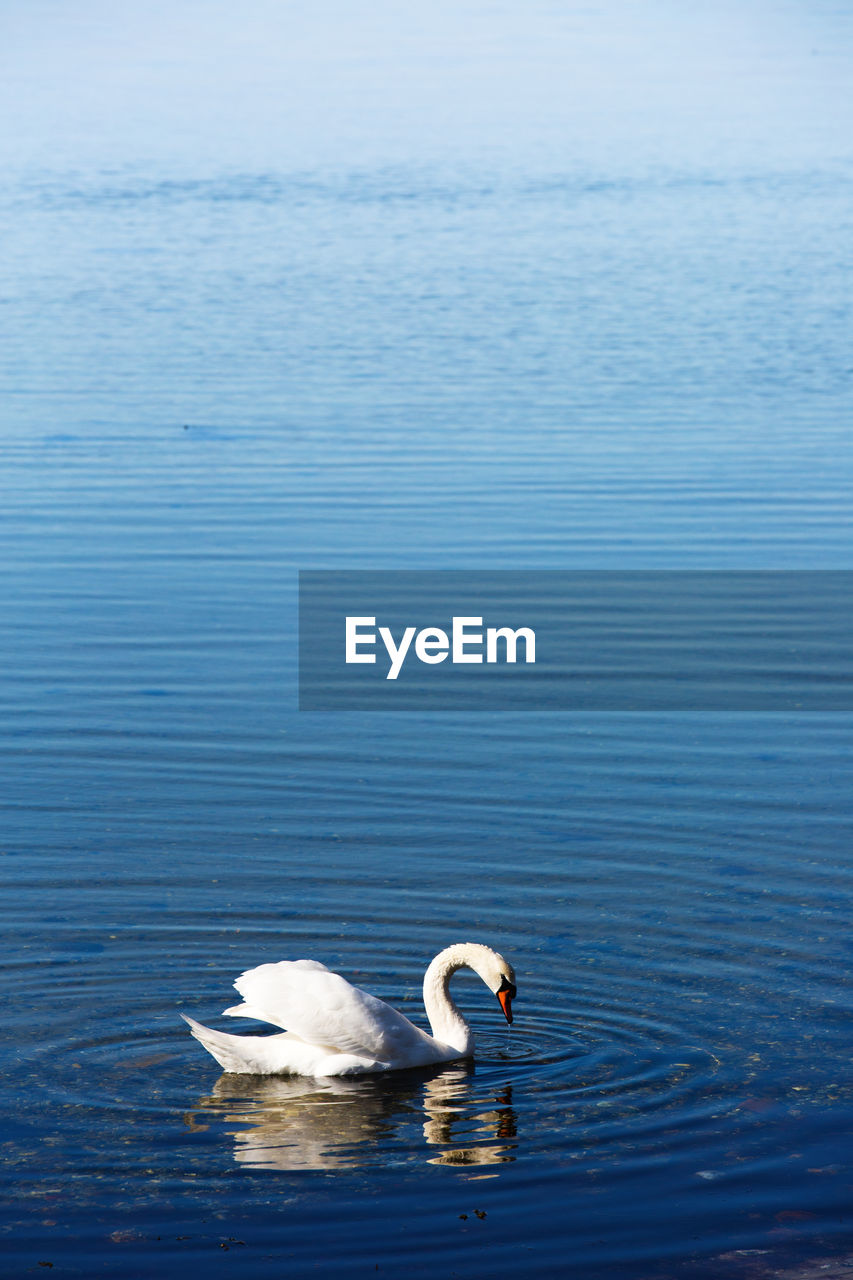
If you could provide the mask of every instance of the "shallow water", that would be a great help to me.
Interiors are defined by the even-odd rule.
[[[648,1277],[830,1275],[851,1257],[850,714],[299,713],[296,709],[296,572],[301,568],[850,568],[849,155],[844,109],[851,45],[847,16],[829,9],[721,8],[718,31],[659,6],[641,23],[628,5],[568,13],[537,4],[524,25],[506,5],[443,7],[417,31],[389,10],[371,35],[330,4],[275,48],[296,78],[288,98],[265,35],[284,21],[257,0],[236,23],[215,4],[196,45],[193,4],[146,26],[131,6],[121,26],[93,4],[74,24],[55,6],[13,7],[17,58],[0,94],[30,93],[30,109],[3,147],[10,179],[0,204],[4,244],[0,672],[4,969],[4,1249],[8,1272],[175,1274],[192,1266],[227,1274],[508,1274]],[[493,943],[515,963],[519,989],[512,1029],[476,978],[453,980],[479,1037],[476,1063],[376,1080],[316,1082],[223,1077],[179,1019],[180,1010],[215,1025],[243,968],[302,955],[321,960],[419,1020],[422,969],[439,948],[464,937]]]

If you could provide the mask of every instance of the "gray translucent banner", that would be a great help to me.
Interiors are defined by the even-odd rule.
[[[628,711],[853,711],[853,573],[846,571],[302,571],[299,576],[299,705],[301,710]]]

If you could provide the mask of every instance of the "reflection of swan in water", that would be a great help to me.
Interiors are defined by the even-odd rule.
[[[471,1099],[465,1072],[447,1071],[426,1083],[423,1102],[427,1118],[423,1131],[426,1141],[433,1146],[439,1146],[443,1149],[427,1161],[432,1164],[467,1166],[512,1162],[515,1144],[512,1140],[516,1137],[516,1114],[512,1107],[512,1087],[509,1083],[489,1101],[493,1104],[483,1109],[482,1101]],[[483,1141],[494,1137],[498,1142]]]
[[[507,1021],[512,1022],[511,1001],[516,995],[514,970],[500,954],[481,944],[463,943],[447,947],[428,965],[423,986],[424,1002],[433,1035],[428,1035],[392,1007],[351,984],[316,961],[304,960],[262,965],[243,974],[234,984],[244,1002],[225,1010],[225,1015],[249,1017],[287,1029],[280,1034],[265,1036],[236,1036],[212,1030],[183,1015],[195,1036],[227,1072],[258,1075],[291,1074],[321,1078],[418,1067],[470,1057],[474,1049],[473,1032],[449,995],[449,979],[459,968],[471,967],[497,996]]]
[[[215,1117],[231,1126],[235,1162],[256,1169],[284,1170],[353,1168],[384,1162],[388,1144],[394,1142],[398,1160],[401,1142],[417,1150],[421,1132],[433,1153],[426,1158],[432,1164],[479,1165],[508,1162],[514,1158],[515,1114],[511,1106],[511,1085],[495,1093],[490,1087],[485,1100],[475,1088],[476,1078],[470,1066],[442,1070],[429,1078],[418,1072],[379,1081],[332,1078],[315,1081],[291,1077],[259,1078],[224,1074],[186,1122],[191,1131],[207,1127],[206,1121]]]
[[[313,1082],[298,1077],[240,1078],[228,1074],[221,1076],[210,1096],[199,1103],[203,1111],[214,1111],[236,1128],[232,1129],[235,1162],[251,1167],[286,1170],[309,1169],[332,1169],[358,1166],[359,1160],[351,1148],[379,1141],[389,1132],[397,1099],[386,1091],[360,1088],[360,1082],[337,1078]],[[194,1118],[196,1127],[202,1118],[197,1112]]]

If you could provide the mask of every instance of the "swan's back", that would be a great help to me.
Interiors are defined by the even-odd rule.
[[[243,973],[234,984],[244,1002],[225,1011],[230,1016],[251,1017],[284,1029],[304,1043],[327,1051],[353,1055],[380,1063],[392,1063],[434,1047],[433,1040],[385,1002],[354,986],[315,960],[299,960],[265,964]]]

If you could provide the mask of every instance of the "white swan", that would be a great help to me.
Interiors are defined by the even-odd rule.
[[[428,1035],[388,1004],[354,986],[319,962],[308,960],[264,964],[241,975],[234,984],[244,1002],[224,1010],[225,1015],[251,1017],[287,1029],[281,1034],[266,1036],[236,1036],[211,1029],[182,1014],[193,1034],[227,1072],[264,1075],[287,1074],[328,1077],[419,1067],[473,1056],[473,1032],[449,995],[449,979],[458,968],[471,967],[498,998],[508,1023],[512,1023],[511,1000],[517,995],[513,968],[500,954],[479,943],[459,943],[446,948],[433,959],[426,972],[423,987],[424,1003],[433,1034]]]

